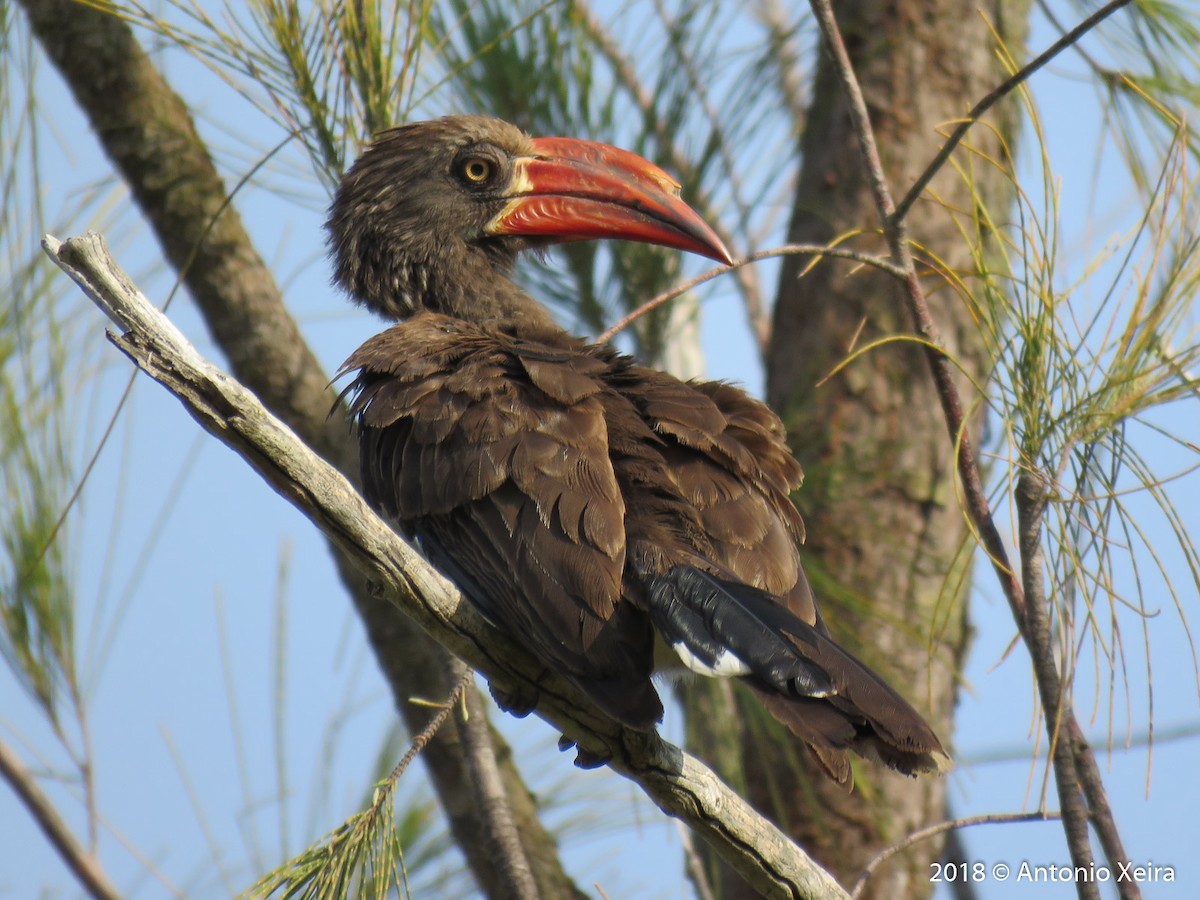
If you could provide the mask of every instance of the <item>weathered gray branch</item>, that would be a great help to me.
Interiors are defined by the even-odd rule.
[[[491,627],[462,597],[458,590],[372,512],[348,481],[297,438],[290,429],[264,409],[253,393],[203,359],[172,323],[147,300],[110,257],[99,234],[91,233],[63,242],[47,236],[44,249],[121,330],[109,339],[145,372],[169,390],[205,429],[241,455],[273,488],[310,518],[374,585],[381,597],[399,606],[436,639],[506,691],[535,688],[541,698],[537,713],[588,752],[611,758],[610,767],[636,782],[662,810],[688,823],[765,897],[810,898],[847,897],[839,884],[695,758],[652,734],[633,732],[603,715],[573,686],[549,674],[523,647]]]

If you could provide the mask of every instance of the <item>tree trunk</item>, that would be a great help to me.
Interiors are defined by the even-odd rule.
[[[918,347],[894,342],[866,353],[825,383],[819,382],[856,346],[911,330],[894,279],[875,270],[828,259],[800,277],[811,260],[792,256],[783,264],[767,366],[767,399],[783,418],[807,479],[796,499],[809,527],[804,561],[834,636],[882,674],[925,714],[949,748],[958,674],[968,634],[964,595],[964,547],[970,546],[964,517],[956,503],[951,448],[926,363]],[[962,114],[1006,75],[995,60],[994,41],[976,3],[959,0],[870,2],[836,5],[841,29],[868,104],[893,194],[901,197],[942,144],[938,129]],[[851,885],[876,853],[945,814],[945,780],[907,777],[856,759],[856,790],[848,795],[827,779],[790,738],[727,697],[724,716],[737,715],[737,727],[722,727],[712,759],[725,761],[731,783],[745,783],[753,804],[772,815],[844,884]],[[884,256],[888,255],[838,79],[823,53],[799,150],[802,159],[788,241],[824,244],[851,230],[866,229],[850,246]],[[946,166],[908,216],[913,239],[958,273],[969,275],[975,264],[950,211],[973,209],[971,190],[959,173]],[[986,381],[988,361],[967,309],[955,292],[931,274],[925,285],[948,350],[974,379]],[[939,857],[940,841],[924,841],[892,859],[874,874],[866,896],[885,898],[924,897],[930,893],[929,864]],[[1029,3],[992,3],[983,13],[1020,56]],[[975,191],[991,211],[1006,208],[1010,185],[994,167],[978,162],[972,166]],[[995,133],[980,125],[968,141],[989,158],[1003,158]],[[721,897],[751,896],[726,873],[713,868]],[[992,123],[1011,140],[1011,125]]]

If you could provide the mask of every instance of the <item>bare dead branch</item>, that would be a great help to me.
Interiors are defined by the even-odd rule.
[[[51,801],[41,789],[33,775],[24,765],[13,750],[4,742],[0,740],[0,774],[9,784],[45,834],[54,848],[89,894],[99,900],[120,900],[121,895],[109,880],[98,859],[79,844]]]
[[[627,729],[605,716],[578,689],[551,674],[518,643],[493,628],[461,595],[457,589],[371,511],[352,485],[264,409],[254,394],[202,358],[172,323],[146,299],[110,258],[99,235],[92,233],[63,242],[48,236],[43,242],[47,252],[122,331],[109,339],[140,368],[170,391],[204,428],[244,458],[267,483],[308,517],[371,583],[379,596],[404,610],[429,634],[504,690],[536,691],[541,698],[537,712],[569,739],[639,785],[663,811],[686,822],[766,898],[844,898],[848,897],[830,876],[698,760],[657,736]]]

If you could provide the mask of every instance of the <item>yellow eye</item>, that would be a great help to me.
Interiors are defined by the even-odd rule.
[[[494,165],[491,160],[481,157],[467,158],[462,164],[460,170],[465,180],[473,184],[483,184],[491,178],[494,170]]]

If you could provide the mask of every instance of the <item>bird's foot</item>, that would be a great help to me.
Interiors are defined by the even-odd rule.
[[[517,718],[523,718],[527,716],[536,708],[539,698],[539,692],[534,688],[523,685],[507,692],[489,681],[489,690],[494,700],[501,709]]]
[[[576,747],[576,743],[565,735],[561,735],[558,742],[559,751],[565,752],[574,747],[576,748],[576,758],[573,763],[578,768],[587,770],[600,767],[612,760],[612,753],[597,753]]]

